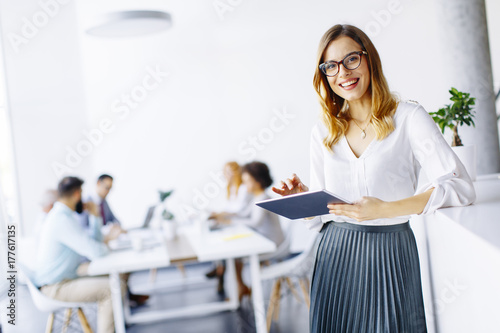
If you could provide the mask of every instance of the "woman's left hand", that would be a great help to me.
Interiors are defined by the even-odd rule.
[[[387,217],[387,213],[386,208],[387,202],[381,200],[374,197],[363,197],[356,202],[352,204],[344,204],[340,203],[330,204],[327,206],[330,214],[345,216],[355,219],[359,222],[367,220],[370,220]]]

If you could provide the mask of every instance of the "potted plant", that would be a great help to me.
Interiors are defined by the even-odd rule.
[[[449,91],[451,95],[450,99],[452,103],[447,105],[435,112],[429,113],[441,129],[442,133],[444,134],[446,128],[452,129],[452,148],[464,165],[472,180],[476,180],[476,151],[474,145],[463,145],[458,133],[458,128],[464,125],[471,126],[475,126],[474,119],[473,121],[474,113],[473,107],[475,104],[475,97],[470,97],[470,93],[461,92],[452,87]]]
[[[173,192],[173,190],[168,191],[164,191],[158,190],[159,194],[160,202],[164,209],[163,210],[161,215],[164,220],[172,220],[174,219],[174,215],[166,208],[165,201]]]
[[[177,234],[177,225],[174,219],[174,214],[167,209],[165,202],[168,197],[173,193],[173,190],[167,191],[163,191],[159,190],[160,205],[161,205],[163,209],[161,215],[162,218],[161,225],[166,238],[170,240],[175,238]]]

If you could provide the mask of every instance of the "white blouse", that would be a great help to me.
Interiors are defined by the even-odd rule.
[[[374,139],[359,158],[354,155],[345,137],[333,146],[333,153],[327,150],[322,141],[327,136],[328,130],[321,122],[313,128],[311,136],[310,190],[326,189],[352,202],[359,200],[364,196],[371,196],[386,201],[394,201],[406,198],[426,191],[435,187],[422,214],[434,213],[438,208],[450,206],[463,206],[473,203],[476,197],[472,182],[463,165],[447,143],[431,117],[420,104],[410,102],[400,102],[394,116],[395,130],[383,140]],[[344,222],[366,225],[390,225],[407,222],[410,216],[370,220],[359,222],[349,217],[330,214],[305,221],[309,228],[319,231],[324,223],[329,221]],[[429,180],[424,183],[417,189],[418,176],[421,168]]]
[[[234,193],[235,189],[232,186],[230,196],[225,203],[223,211],[229,213],[237,215],[247,215],[251,208],[253,199],[251,194],[248,191],[245,185],[241,184],[238,189],[238,193]]]

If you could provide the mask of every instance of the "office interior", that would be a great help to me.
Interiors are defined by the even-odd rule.
[[[7,226],[15,224],[18,239],[33,237],[42,193],[55,187],[62,176],[73,175],[85,179],[84,193],[90,193],[99,174],[111,174],[115,180],[108,201],[125,228],[140,227],[150,206],[159,204],[158,191],[174,190],[166,202],[180,225],[190,225],[195,214],[220,208],[225,194],[222,166],[228,161],[262,161],[269,165],[275,184],[295,173],[309,183],[309,145],[311,129],[320,119],[320,109],[312,83],[318,44],[323,33],[336,23],[354,24],[365,31],[378,49],[389,86],[403,100],[417,101],[430,113],[449,103],[449,88],[468,89],[476,99],[476,127],[460,128],[463,141],[476,145],[478,203],[485,204],[476,211],[473,206],[425,217],[415,216],[411,221],[418,242],[429,332],[500,332],[497,320],[500,270],[500,229],[498,225],[500,170],[499,133],[500,113],[500,2],[496,0],[404,0],[344,2],[320,0],[316,1],[174,0],[105,0],[0,0],[0,173],[2,242],[6,242]],[[257,332],[253,303],[249,300],[232,311],[127,325],[125,332]],[[308,332],[308,307],[298,285],[283,292],[280,311],[269,332]],[[18,326],[13,327],[2,310],[1,329],[6,332],[44,332],[48,314],[37,309],[23,280],[18,280]],[[183,287],[153,291],[153,308],[172,307],[179,303],[195,304],[200,300],[217,300],[214,281],[204,281],[195,288]],[[282,221],[282,225],[291,230],[290,254],[298,255],[305,250],[310,231],[299,221]],[[117,23],[113,29],[95,29],[110,22],[110,13],[145,11],[168,14],[159,18]],[[157,270],[156,280],[183,279],[179,268],[171,265]],[[202,277],[213,266],[208,262],[186,264],[188,276]],[[148,269],[132,273],[131,284],[148,285],[152,276]],[[266,310],[271,296],[272,282],[261,285]],[[92,306],[85,310],[90,324],[95,329],[96,309]],[[72,333],[82,331],[75,313],[69,328]],[[63,327],[64,310],[56,314],[56,326]],[[486,224],[476,223],[476,216],[489,220]],[[492,63],[482,63],[485,53]],[[459,25],[470,27],[465,35]],[[447,130],[444,137],[450,142],[451,133]]]

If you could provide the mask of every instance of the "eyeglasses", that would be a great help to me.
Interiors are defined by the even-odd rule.
[[[367,55],[368,53],[364,51],[356,51],[350,53],[340,61],[330,61],[323,63],[319,65],[319,69],[328,77],[332,77],[338,74],[341,62],[345,68],[349,70],[353,70],[358,68],[361,63],[361,58],[362,54]]]

